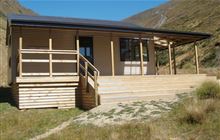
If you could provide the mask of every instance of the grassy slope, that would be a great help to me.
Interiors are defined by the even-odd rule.
[[[149,27],[168,29],[186,31],[190,31],[205,32],[213,34],[213,38],[209,40],[203,41],[199,43],[200,57],[200,61],[203,67],[220,67],[220,8],[220,0],[172,0],[165,4],[150,10],[148,10],[134,16],[125,19],[125,21],[138,24],[142,26]],[[180,68],[187,63],[194,63],[193,54],[189,51],[193,52],[193,47],[189,45],[185,47],[180,47],[177,53],[179,52],[178,63],[179,68]],[[161,21],[161,15],[166,16],[165,22],[159,26],[155,26]],[[184,54],[187,53],[187,55]]]
[[[56,109],[33,109],[29,110],[21,111],[14,107],[10,97],[9,98],[10,93],[6,90],[0,90],[0,139],[3,140],[21,140],[30,138],[37,135],[45,132],[49,129],[53,128],[72,117],[79,115],[82,111],[75,109],[60,110]]]
[[[220,100],[216,98],[213,102],[212,106],[207,106],[208,100],[195,100],[195,98],[190,98],[184,100],[180,103],[175,106],[168,114],[164,114],[161,118],[153,120],[150,122],[138,122],[128,123],[123,125],[119,125],[102,127],[98,127],[90,125],[83,125],[73,124],[59,133],[50,136],[47,140],[56,140],[60,139],[69,140],[73,139],[80,140],[131,140],[139,139],[143,140],[156,139],[166,140],[174,138],[177,139],[198,139],[203,140],[216,139],[220,139]],[[202,115],[202,120],[199,122],[190,122],[188,118],[190,118],[186,111],[192,105],[196,105],[192,107],[196,109],[192,111],[199,119]],[[197,113],[197,107],[200,112],[201,109],[203,112],[205,107],[208,111],[204,112],[201,114]],[[202,108],[199,107],[202,106]]]

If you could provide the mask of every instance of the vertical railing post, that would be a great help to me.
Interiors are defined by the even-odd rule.
[[[173,63],[174,67],[174,73],[176,76],[177,72],[176,63],[176,58],[175,45],[173,48],[173,61],[174,65]]]
[[[85,86],[87,89],[88,77],[88,62],[85,62]]]
[[[111,46],[111,66],[112,72],[112,76],[115,76],[115,71],[114,58],[114,44],[111,36],[111,44],[110,42]]]
[[[50,51],[49,56],[49,76],[52,77],[52,73],[53,71],[52,68],[53,70],[52,63],[52,54]],[[50,36],[49,41],[49,50],[52,51],[52,39]]]
[[[22,51],[21,53],[23,43],[23,39],[20,35],[19,40],[19,52],[18,50],[19,54],[19,77],[22,77]]]
[[[98,106],[98,88],[97,77],[97,73],[98,72],[94,71],[94,82],[95,96],[95,105]]]
[[[140,63],[141,75],[144,75],[143,62],[143,46],[141,37],[139,38],[140,48]]]
[[[77,30],[76,37],[76,43],[77,57],[77,72],[79,76],[79,69],[80,71],[79,64],[79,50],[80,46],[79,41],[79,32]]]
[[[198,53],[198,49],[196,43],[194,43],[195,57],[196,71],[197,74],[199,74],[199,66]]]
[[[172,75],[173,74],[172,69],[172,60],[171,47],[171,43],[169,41],[168,45],[168,49],[169,57],[169,67],[170,75]]]

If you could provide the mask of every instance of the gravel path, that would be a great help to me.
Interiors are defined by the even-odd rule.
[[[82,124],[92,124],[98,126],[109,125],[118,124],[122,124],[129,121],[147,121],[151,118],[159,117],[162,113],[169,111],[175,103],[176,103],[184,96],[186,96],[186,94],[180,94],[172,98],[163,99],[147,101],[142,101],[127,103],[123,103],[106,105],[102,105],[82,114],[78,116],[77,117],[74,121],[74,122]]]
[[[46,138],[52,134],[54,134],[62,130],[73,123],[86,124],[92,124],[98,126],[110,125],[117,124],[122,124],[129,121],[148,121],[152,118],[158,117],[162,114],[160,113],[168,112],[172,107],[176,103],[184,97],[189,95],[187,94],[180,94],[172,98],[161,99],[148,101],[143,101],[127,103],[123,103],[106,105],[101,105],[74,118],[70,118],[68,121],[64,122],[56,127],[42,134],[30,139],[31,140],[38,140]]]

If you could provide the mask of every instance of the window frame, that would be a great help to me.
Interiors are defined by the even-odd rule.
[[[120,61],[124,62],[127,61],[140,61],[140,48],[139,39],[133,38],[119,38],[120,55]],[[144,61],[149,62],[149,47],[148,49],[149,40],[145,39],[142,39],[143,49],[143,57]],[[122,49],[125,49],[125,51],[127,47],[128,55],[127,54],[128,58],[126,56],[125,58],[123,54],[122,54],[124,50]],[[127,42],[124,44],[129,45],[125,47],[121,45],[123,44],[121,43],[125,43],[121,41],[123,40]],[[144,54],[144,51],[146,50],[147,55],[145,58]],[[136,45],[131,43],[134,43],[136,40],[138,43]],[[135,55],[138,53],[136,53],[137,49],[139,51],[139,55]],[[144,49],[145,48],[147,49]]]

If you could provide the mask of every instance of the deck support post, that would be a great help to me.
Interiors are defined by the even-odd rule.
[[[174,68],[174,74],[176,75],[177,74],[176,63],[176,58],[175,45],[173,48],[173,56]]]
[[[20,36],[19,39],[19,77],[22,77],[22,56],[21,49],[22,51],[23,40],[22,36]]]
[[[112,73],[112,76],[115,76],[115,71],[114,58],[114,43],[111,35],[111,67],[112,71],[111,69]]]
[[[158,52],[159,51],[155,50],[155,54],[156,66],[156,75],[159,75],[159,63]]]
[[[196,70],[196,74],[199,74],[199,67],[198,54],[198,48],[196,44],[196,41],[194,44],[195,58]]]
[[[88,76],[88,62],[85,62],[85,86],[87,89]]]
[[[168,45],[168,49],[169,57],[169,70],[171,76],[173,74],[172,69],[172,60],[171,47],[171,43],[169,41]]]
[[[52,69],[54,68],[52,67],[52,53],[49,53],[49,76],[52,77],[53,75],[52,75],[52,72],[53,70]],[[50,35],[50,37],[49,37],[49,49],[50,51],[52,50],[52,38],[51,38],[51,35]],[[50,31],[51,32],[51,31]],[[51,34],[51,33],[50,34]]]
[[[98,74],[95,70],[94,73],[94,83],[95,97],[95,105],[98,106],[99,105],[98,100],[99,102],[98,97],[98,85],[97,80]]]
[[[140,65],[141,71],[141,75],[144,75],[143,62],[143,46],[141,37],[139,38],[140,46]]]
[[[79,65],[79,50],[80,46],[79,41],[79,32],[77,30],[76,35],[76,43],[77,57],[77,73],[79,76],[79,68],[80,70]]]

